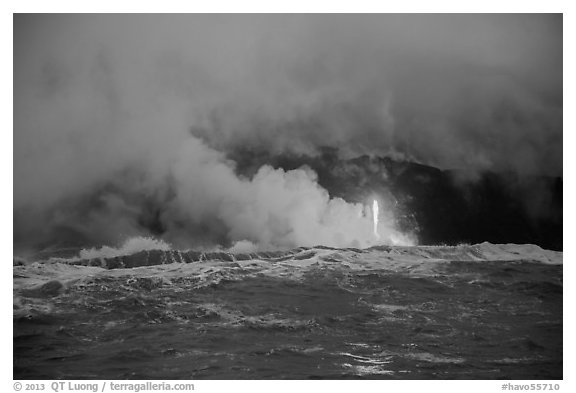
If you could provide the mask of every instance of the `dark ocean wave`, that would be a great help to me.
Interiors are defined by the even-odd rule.
[[[361,250],[320,247],[254,254],[206,253],[151,250],[113,257],[54,259],[14,266],[14,378],[117,379],[263,379],[270,378],[313,379],[333,378],[562,379],[562,253],[550,252],[533,246],[483,244],[457,247],[377,247]]]

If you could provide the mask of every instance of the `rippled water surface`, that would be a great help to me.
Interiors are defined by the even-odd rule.
[[[479,245],[460,250],[456,248],[373,249],[369,250],[300,249],[283,256],[206,259],[185,263],[164,258],[158,265],[110,269],[110,261],[96,263],[55,260],[14,267],[14,379],[261,379],[358,378],[431,379],[562,379],[562,254],[522,248],[507,249],[503,258],[503,246]]]

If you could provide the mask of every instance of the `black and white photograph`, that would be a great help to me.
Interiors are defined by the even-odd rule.
[[[564,380],[563,190],[563,13],[13,13],[13,161],[12,370],[14,380],[184,380],[507,380]]]

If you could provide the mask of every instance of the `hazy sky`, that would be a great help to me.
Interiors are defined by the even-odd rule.
[[[227,242],[243,241],[276,246],[298,245],[315,234],[314,241],[337,244],[364,243],[369,233],[352,236],[340,233],[335,221],[358,216],[360,207],[332,199],[316,184],[315,175],[306,171],[284,173],[264,167],[254,179],[238,178],[225,154],[237,148],[314,154],[320,146],[337,147],[344,155],[374,154],[401,157],[444,168],[463,168],[471,171],[510,170],[525,174],[562,175],[562,15],[419,15],[15,15],[14,20],[14,200],[16,232],[29,233],[43,219],[48,228],[69,227],[99,242],[112,242],[115,237],[147,234],[142,222],[143,203],[163,203],[159,214],[169,240],[186,244],[180,237],[207,232]],[[303,214],[315,217],[313,226],[294,218]],[[364,233],[365,217],[357,218],[357,233]]]

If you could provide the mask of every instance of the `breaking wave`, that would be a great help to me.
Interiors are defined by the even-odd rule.
[[[156,250],[165,251],[171,250],[171,246],[162,240],[149,237],[132,237],[123,243],[121,247],[115,248],[107,246],[103,246],[100,248],[83,249],[79,252],[78,259],[112,258],[129,255],[144,251]]]
[[[77,256],[70,258],[49,258],[50,261],[76,265],[95,266],[111,269],[144,266],[162,265],[172,263],[189,263],[203,261],[235,261],[256,260],[269,261],[308,260],[312,259],[325,261],[346,262],[360,258],[367,260],[374,258],[391,267],[401,262],[405,264],[418,263],[422,261],[435,262],[448,261],[511,261],[518,260],[552,264],[562,264],[562,252],[546,250],[534,245],[500,244],[483,243],[474,245],[444,246],[375,246],[363,249],[353,248],[338,248],[322,246],[293,248],[288,250],[258,251],[256,246],[249,242],[239,242],[230,248],[212,251],[176,250],[163,240],[146,237],[136,237],[127,240],[123,245],[117,248],[105,246],[100,248],[82,249]]]

